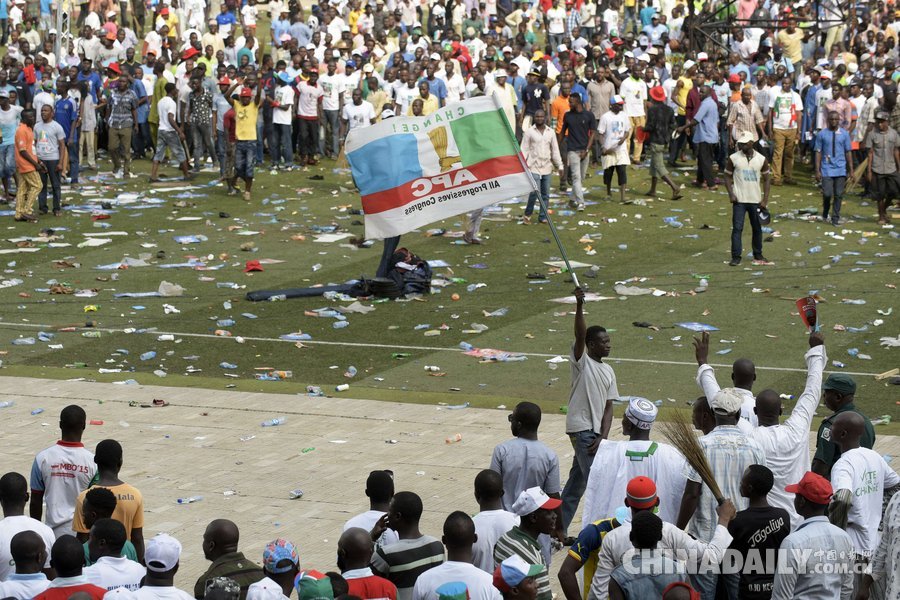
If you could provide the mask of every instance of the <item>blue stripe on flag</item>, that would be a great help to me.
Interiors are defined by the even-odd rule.
[[[350,165],[355,183],[359,188],[360,194],[364,196],[398,187],[422,176],[422,170],[418,156],[418,142],[414,134],[394,134],[371,142],[346,155]]]

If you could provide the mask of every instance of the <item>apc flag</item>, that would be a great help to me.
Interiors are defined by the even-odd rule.
[[[368,127],[352,130],[346,138],[345,153],[362,200],[367,239],[380,239],[403,234],[425,225],[533,191],[535,186],[520,154],[517,142],[502,110],[491,97],[480,97],[448,105],[427,117],[395,117]]]

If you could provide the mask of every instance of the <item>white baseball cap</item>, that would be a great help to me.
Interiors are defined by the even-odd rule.
[[[697,56],[697,60],[702,62],[703,61],[707,61],[708,59],[708,54],[705,52],[699,52]]]
[[[743,403],[743,399],[736,388],[722,388],[715,395],[710,402],[710,407],[714,413],[722,415],[732,415],[740,411]],[[744,132],[737,138],[737,144],[745,143],[752,141],[753,135],[748,132]]]
[[[152,572],[161,573],[166,572],[174,568],[179,562],[182,546],[180,542],[172,536],[163,533],[155,536],[147,541],[145,551],[145,562],[148,570]]]
[[[683,65],[683,69],[686,71],[695,66],[697,64],[692,60],[687,60]]]
[[[435,61],[439,61],[441,60],[441,56],[438,52],[434,52],[430,55],[429,59]]]
[[[495,79],[499,78],[503,78],[507,77],[507,72],[503,69],[497,69],[494,73],[494,75]]]
[[[508,53],[506,52],[512,53],[513,49],[509,46],[504,46],[501,51],[501,53]]]
[[[553,510],[557,508],[561,505],[561,500],[549,497],[541,488],[536,486],[522,491],[514,503],[511,508],[511,512],[519,516],[523,516],[528,515],[540,509]]]

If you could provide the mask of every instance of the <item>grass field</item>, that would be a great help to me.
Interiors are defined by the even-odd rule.
[[[3,317],[0,330],[4,374],[88,379],[294,393],[314,384],[333,394],[336,384],[351,384],[345,396],[416,402],[499,406],[530,398],[552,412],[567,404],[569,378],[567,364],[553,370],[546,359],[569,352],[573,320],[569,307],[549,300],[571,294],[570,277],[543,264],[560,256],[546,226],[517,224],[522,203],[504,205],[509,211],[483,223],[484,246],[460,245],[455,238],[408,234],[400,241],[423,258],[446,260],[452,267],[435,269],[436,274],[465,279],[418,301],[376,303],[374,313],[349,315],[346,329],[333,329],[334,319],[308,316],[303,312],[339,304],[320,298],[254,303],[244,300],[246,291],[342,282],[375,271],[382,245],[358,249],[345,243],[314,243],[314,226],[334,226],[362,236],[362,218],[346,210],[359,205],[348,174],[327,161],[319,167],[275,175],[259,170],[252,203],[226,196],[222,187],[203,187],[214,175],[205,172],[188,192],[149,187],[145,178],[113,182],[108,173],[84,184],[82,197],[70,190],[64,199],[82,209],[43,219],[36,225],[8,222],[5,240],[37,235],[43,227],[53,228],[65,248],[34,241],[37,252],[7,254],[4,278],[24,282],[0,289]],[[599,266],[595,278],[580,277],[590,290],[613,299],[588,304],[588,321],[610,328],[620,393],[663,400],[666,406],[680,406],[697,395],[690,331],[673,326],[686,321],[708,322],[721,330],[712,334],[711,362],[728,365],[740,355],[754,359],[761,368],[757,385],[796,395],[802,388],[806,335],[793,301],[815,290],[824,300],[820,310],[831,361],[844,362],[846,372],[877,374],[897,366],[897,350],[879,346],[879,337],[898,335],[898,311],[882,316],[897,303],[898,239],[874,223],[874,209],[851,196],[843,211],[852,221],[843,228],[791,218],[796,209],[819,206],[819,197],[812,185],[773,189],[772,206],[774,236],[763,250],[776,266],[729,268],[730,210],[726,194],[687,190],[684,201],[648,200],[639,194],[647,190],[646,169],[632,168],[626,205],[600,200],[600,177],[592,170],[587,211],[565,216],[561,198],[554,216],[571,259]],[[865,375],[857,377],[859,402],[869,414],[898,416],[898,388]],[[458,351],[463,340],[477,347],[529,353],[525,362],[483,363]],[[115,293],[155,291],[162,279],[185,287],[184,297],[115,299]],[[646,277],[634,285],[666,291],[666,296],[615,297],[614,282]],[[98,290],[92,298],[47,293],[54,281],[78,290]],[[94,320],[100,339],[55,329]],[[253,377],[264,367],[294,372],[285,381],[257,381]],[[116,203],[123,191],[161,202],[141,208]],[[96,269],[144,254],[149,266],[112,270]],[[102,200],[114,203],[108,220],[92,221],[91,212]],[[276,259],[261,272],[244,274],[244,262],[253,259]],[[195,257],[218,269],[163,268]],[[301,348],[277,338],[300,331],[313,338]],[[88,234],[109,234],[105,246],[78,248]],[[462,217],[434,225],[456,233],[463,227]],[[178,243],[176,236],[203,235],[205,242]],[[708,290],[694,295],[701,274],[709,280]],[[546,284],[525,278],[534,272],[547,274]],[[175,332],[176,341],[157,341],[160,332]],[[12,345],[21,337],[35,337],[35,345]],[[867,361],[847,354],[851,347],[872,358]],[[424,365],[439,365],[443,377],[425,371]],[[472,322],[488,326],[486,331],[471,334]],[[484,316],[502,307],[510,310],[502,317]],[[56,334],[49,342],[38,340],[39,331]],[[689,183],[691,171],[683,170],[676,181]],[[350,364],[359,370],[354,378],[343,376]],[[831,331],[838,324],[865,332]],[[660,330],[636,327],[633,322],[649,322]],[[727,382],[729,368],[720,368],[719,382]],[[664,222],[664,217],[677,217],[680,229]],[[234,319],[234,326],[217,326],[219,319]],[[140,360],[141,353],[156,351],[154,359]],[[864,305],[843,303],[843,299],[866,300]],[[217,329],[227,330],[233,337],[215,336]],[[181,312],[166,315],[164,303]],[[469,293],[467,284],[487,284]],[[220,368],[222,361],[237,365],[236,369]],[[17,246],[3,241],[4,251]]]

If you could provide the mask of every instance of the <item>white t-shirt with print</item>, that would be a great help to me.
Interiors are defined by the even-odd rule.
[[[96,472],[93,454],[80,443],[59,441],[57,444],[42,451],[35,457],[31,471],[30,484],[32,491],[42,491],[46,509],[45,521],[54,531],[57,538],[66,534],[74,535],[71,526],[74,514],[75,501],[78,495],[88,487]]]
[[[83,569],[83,575],[87,578],[88,582],[103,588],[109,591],[123,586],[130,591],[137,591],[146,573],[145,567],[125,557],[117,557],[103,556],[92,565]]]
[[[342,119],[347,120],[349,124],[349,130],[371,125],[371,121],[376,117],[373,105],[367,101],[363,100],[358,106],[351,102],[344,105],[342,115]]]
[[[252,6],[248,4],[244,6],[241,10],[241,14],[243,18],[244,25],[249,26],[254,26],[257,24],[258,8],[254,5]]]
[[[868,553],[874,552],[879,542],[878,528],[881,521],[883,490],[900,484],[900,478],[879,453],[867,448],[860,447],[843,453],[833,467],[831,473],[832,488],[836,491],[846,489],[852,491],[852,499],[848,517],[847,531],[857,552]]]
[[[193,595],[186,592],[173,586],[145,586],[134,592],[136,600],[193,600]]]
[[[294,102],[296,93],[292,85],[280,85],[274,89],[274,99],[280,106],[273,108],[273,123],[283,125],[291,125]]]

